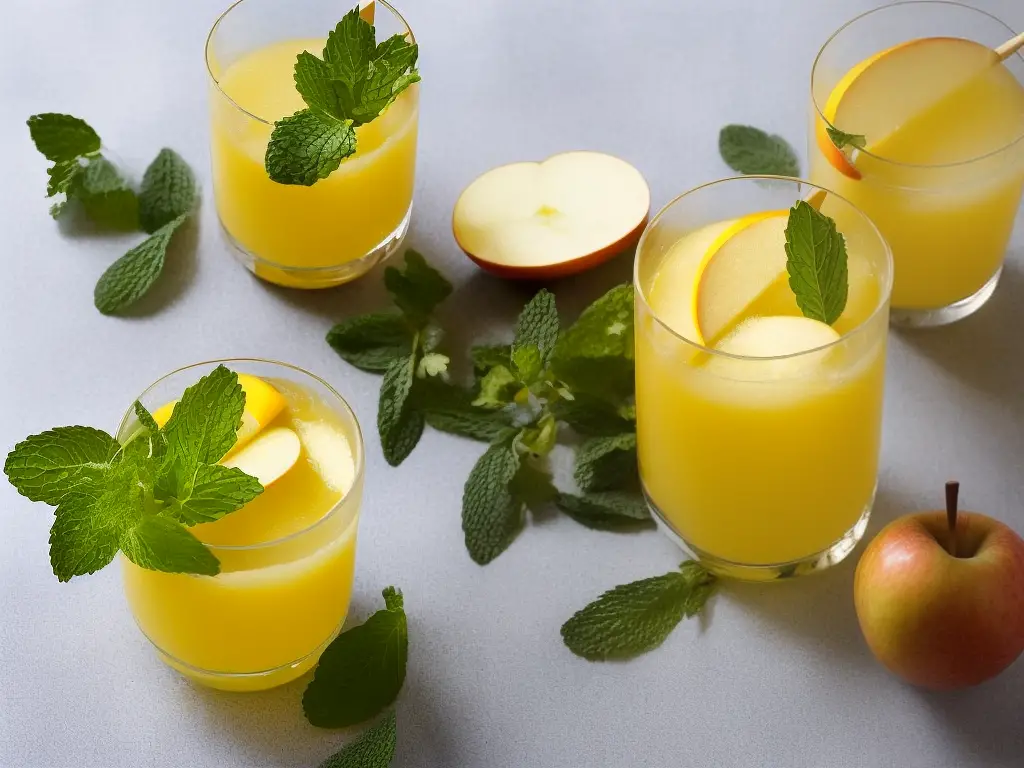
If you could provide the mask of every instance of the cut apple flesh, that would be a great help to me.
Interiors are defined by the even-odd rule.
[[[266,488],[288,472],[297,461],[301,453],[302,443],[294,431],[286,427],[275,427],[263,431],[243,448],[237,451],[229,458],[220,462],[223,466],[237,468],[249,475],[254,477]]]
[[[297,420],[292,424],[298,432],[302,443],[315,470],[330,488],[343,494],[347,494],[353,485],[355,476],[355,463],[349,441],[343,433],[323,422],[310,422]]]
[[[726,355],[713,355],[708,363],[708,369],[726,377],[744,380],[765,381],[799,377],[818,369],[832,350],[824,349],[840,338],[840,334],[827,324],[804,317],[787,316],[751,317],[740,324],[715,347]]]
[[[534,279],[561,277],[587,269],[635,245],[646,224],[650,206],[649,188],[639,171],[621,159],[597,152],[578,151],[556,155],[542,162],[522,162],[495,168],[474,180],[458,199],[453,214],[453,232],[458,245],[473,261],[487,270],[504,277]]]

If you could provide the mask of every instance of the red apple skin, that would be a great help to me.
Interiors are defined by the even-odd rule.
[[[885,527],[869,545],[857,566],[854,593],[856,611],[864,637],[877,659],[892,672],[913,684],[937,691],[974,686],[1000,673],[1024,652],[1024,540],[1006,525],[977,513],[960,512],[957,521],[958,557],[951,556],[944,547],[949,537],[945,512],[927,512],[903,517]]]

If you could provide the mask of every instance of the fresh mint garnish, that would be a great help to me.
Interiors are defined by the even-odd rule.
[[[411,354],[414,337],[404,316],[400,314],[375,313],[356,317],[335,325],[327,335],[327,343],[348,363],[367,372],[384,373],[391,363],[398,359],[407,357]]]
[[[415,66],[419,48],[399,33],[377,45],[374,26],[361,18],[358,6],[345,15],[328,37],[321,59],[308,52],[302,52],[297,57],[294,76],[296,88],[308,108],[276,122],[266,153],[265,164],[269,177],[277,183],[309,186],[331,174],[345,158],[355,153],[357,146],[355,127],[372,121],[408,87],[420,79]]]
[[[653,528],[655,524],[650,514],[649,508],[641,494],[633,492],[619,491],[606,491],[577,495],[560,493],[555,501],[558,508],[578,522],[590,528],[617,531]]]
[[[44,113],[31,116],[27,122],[31,137],[37,148],[46,158],[56,163],[71,161],[86,156],[98,153],[101,147],[101,141],[96,131],[83,120],[70,115],[57,113]]]
[[[804,316],[832,325],[842,314],[848,299],[848,260],[844,236],[837,231],[834,220],[818,211],[802,199],[796,203],[790,211],[785,234],[789,284]]]
[[[393,586],[383,590],[385,608],[376,612],[362,624],[339,634],[323,652],[302,700],[304,712],[310,723],[317,727],[340,728],[358,724],[375,716],[395,701],[405,680],[408,649],[408,629],[402,593]]]
[[[139,213],[139,223],[145,232],[152,234],[173,221],[192,212],[195,206],[197,195],[195,177],[189,165],[172,149],[163,148],[145,171],[138,197]]]
[[[410,405],[410,395],[416,378],[417,362],[417,351],[393,361],[385,371],[379,397],[378,414],[378,430],[385,459],[391,466],[397,466],[405,460],[419,442],[425,423],[423,414]],[[419,340],[417,335],[413,343],[418,345]]]
[[[578,612],[561,627],[563,642],[575,654],[592,661],[630,658],[660,646],[682,619],[699,614],[716,587],[716,578],[695,561],[689,560],[680,565],[680,570],[619,586],[607,592]]]
[[[719,136],[719,150],[723,159],[729,167],[741,174],[799,176],[799,163],[795,152],[785,139],[752,126],[731,124],[721,129]]]
[[[356,740],[320,764],[319,768],[389,768],[393,760],[397,742],[396,717],[394,711],[390,711],[379,723],[366,731]]]
[[[75,196],[81,203],[88,217],[95,223],[102,227],[130,232],[137,227],[139,214],[139,203],[135,193],[114,165],[103,156],[96,156],[89,159],[76,178]]]
[[[12,485],[25,497],[57,507],[50,535],[50,557],[53,570],[60,581],[97,571],[109,563],[120,549],[136,565],[158,571],[215,575],[220,571],[217,558],[183,526],[213,520],[241,508],[264,490],[257,480],[239,471],[216,464],[233,445],[244,407],[244,395],[234,373],[221,366],[186,391],[162,431],[140,402],[133,405],[140,427],[122,446],[104,431],[86,427],[62,427],[35,435],[16,445],[6,459],[4,470]]]
[[[117,314],[133,304],[150,290],[161,274],[165,265],[167,250],[175,233],[187,219],[187,215],[180,215],[159,229],[111,265],[101,276],[94,289],[94,304],[102,314]]]
[[[523,503],[512,495],[509,486],[521,466],[520,437],[513,431],[491,444],[474,466],[465,484],[462,507],[462,524],[467,550],[474,561],[482,565],[491,561],[505,550],[522,527]]]
[[[831,125],[827,125],[826,130],[827,134],[834,145],[841,150],[848,146],[863,149],[866,147],[866,136],[859,134],[853,134],[845,132]]]
[[[638,480],[636,432],[631,432],[611,436],[590,438],[581,445],[577,452],[574,479],[581,490],[590,492],[637,486]]]

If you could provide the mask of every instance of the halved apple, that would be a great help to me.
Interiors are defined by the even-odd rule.
[[[840,338],[839,333],[826,323],[800,316],[760,316],[746,319],[717,345],[715,349],[728,354],[711,356],[707,368],[722,376],[744,380],[762,381],[796,377],[812,372],[822,364],[830,352],[826,347]],[[752,360],[748,358],[767,358],[762,360]]]
[[[641,173],[623,160],[600,152],[576,151],[555,155],[542,162],[522,162],[498,167],[477,178],[461,193],[453,212],[453,234],[460,248],[480,267],[502,277],[517,279],[551,279],[574,274],[594,266],[635,245],[646,226],[650,208],[650,191]]]
[[[302,444],[294,431],[286,427],[275,427],[264,431],[243,448],[221,462],[223,466],[237,468],[254,477],[266,488],[290,470],[300,456]]]

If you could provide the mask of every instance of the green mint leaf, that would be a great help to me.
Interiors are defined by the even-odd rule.
[[[138,566],[146,569],[171,573],[186,573],[214,576],[220,572],[219,560],[194,535],[178,522],[167,517],[144,514],[138,522],[123,534],[120,544],[121,549],[129,560]]]
[[[151,234],[181,216],[191,214],[196,204],[197,194],[195,177],[189,165],[173,149],[163,148],[145,171],[138,197],[139,221],[144,231]]]
[[[517,320],[512,348],[513,359],[518,349],[531,346],[538,348],[542,361],[546,361],[555,345],[559,334],[560,324],[554,295],[545,289],[541,289],[524,307]]]
[[[118,473],[117,477],[106,478],[109,488],[101,482],[79,487],[74,493],[66,495],[57,507],[49,538],[51,567],[60,582],[66,582],[75,576],[90,574],[101,569],[111,562],[119,549],[121,534],[125,526],[131,524],[141,513],[141,490],[131,485],[127,477]]]
[[[769,134],[755,127],[735,124],[728,125],[721,129],[719,137],[719,150],[723,159],[730,168],[742,174],[799,176],[799,162],[793,149],[782,137]]]
[[[514,499],[532,509],[536,509],[556,499],[559,493],[553,482],[550,469],[543,460],[528,455],[521,458],[519,467],[509,484],[509,491]]]
[[[378,724],[367,730],[353,742],[320,764],[319,768],[389,768],[393,760],[397,742],[396,718],[394,711],[390,711]]]
[[[470,474],[464,488],[462,507],[462,523],[467,550],[474,561],[481,565],[486,564],[502,553],[509,545],[523,525],[523,503],[512,495],[508,487],[519,470],[521,461],[515,438],[505,437],[489,447],[477,462]]]
[[[472,404],[478,407],[494,409],[503,407],[512,401],[513,397],[521,387],[519,380],[508,368],[499,365],[491,369],[481,381],[479,394]]]
[[[12,485],[24,496],[31,500],[55,506],[68,496],[86,489],[92,489],[102,482],[120,448],[116,440],[103,431],[83,426],[61,427],[32,436],[17,444],[7,457],[4,466],[4,471]]]
[[[587,492],[629,488],[637,485],[638,473],[635,433],[625,433],[617,436],[592,438],[584,442],[577,451],[574,479],[579,488]]]
[[[578,612],[561,627],[563,642],[575,654],[592,661],[630,658],[658,647],[683,618],[694,616],[700,612],[715,589],[715,578],[696,562],[687,560],[680,566],[681,570],[615,587]]]
[[[619,410],[606,401],[586,393],[574,393],[572,399],[559,399],[550,405],[553,414],[560,420],[568,424],[576,433],[586,436],[613,436],[636,429],[633,422],[623,417]]]
[[[581,495],[559,494],[555,504],[570,517],[585,526],[599,530],[618,531],[629,531],[656,527],[642,494],[618,491],[608,491]]]
[[[386,607],[376,612],[362,624],[342,633],[324,650],[302,700],[305,716],[312,725],[327,728],[347,727],[371,719],[396,700],[405,679],[408,653],[408,629],[402,593],[392,586],[383,591]]]
[[[31,116],[27,122],[32,140],[39,151],[49,160],[55,162],[70,161],[82,156],[98,152],[101,144],[99,135],[85,121],[67,114],[53,113],[44,113]]]
[[[175,407],[163,430],[167,443],[168,460],[176,465],[180,471],[178,489],[185,489],[191,481],[200,464],[216,464],[233,447],[244,410],[245,394],[238,380],[237,374],[219,364],[213,371],[185,390]]]
[[[364,79],[370,62],[374,57],[376,47],[374,26],[362,19],[357,6],[349,11],[329,34],[323,52],[324,61],[333,78],[346,84],[353,92]]]
[[[84,169],[77,159],[67,161],[60,161],[47,170],[49,179],[47,189],[47,197],[51,197],[62,193],[70,197]],[[64,203],[58,203],[59,207],[67,203],[65,199]]]
[[[484,410],[472,405],[474,398],[470,392],[462,388],[435,380],[416,385],[414,392],[416,402],[414,407],[424,415],[426,423],[438,430],[486,442],[490,442],[496,439],[509,428],[509,418],[504,412]]]
[[[832,325],[842,314],[848,298],[848,260],[844,237],[837,230],[834,220],[818,211],[803,200],[796,203],[790,211],[785,234],[789,284],[804,316]]]
[[[332,81],[332,73],[328,64],[306,50],[298,54],[294,70],[296,89],[309,109],[325,118],[344,119],[343,106]]]
[[[354,105],[350,113],[357,123],[370,122],[380,115],[397,97],[402,91],[420,80],[419,73],[414,69],[418,55],[418,46],[409,42],[403,34],[396,34],[376,47],[373,59],[369,64],[365,80],[362,85],[359,102]]]
[[[356,136],[351,120],[326,119],[323,115],[306,109],[276,122],[266,151],[265,166],[271,180],[281,184],[310,186],[319,180],[325,178],[338,168],[343,159],[353,154],[356,149]]]
[[[427,262],[422,255],[411,249],[406,252],[404,269],[393,267],[386,268],[384,274],[384,282],[395,303],[417,328],[423,327],[433,310],[451,294],[453,288],[450,282]]]
[[[542,416],[535,426],[524,429],[520,438],[520,444],[528,451],[539,456],[547,456],[555,446],[557,439],[557,422],[554,416],[549,413]]]
[[[512,360],[517,379],[525,383],[534,383],[538,380],[543,371],[544,362],[541,350],[535,345],[530,344],[513,347]]]
[[[169,244],[175,233],[187,217],[183,215],[173,220],[158,230],[111,265],[101,276],[94,289],[94,304],[102,314],[115,314],[125,309],[147,293],[159,277],[163,269]]]
[[[398,359],[407,358],[412,352],[414,336],[403,315],[379,313],[358,316],[341,322],[332,327],[327,336],[327,342],[345,361],[362,370],[375,373],[383,373],[391,363]]]
[[[563,332],[555,346],[551,356],[551,368],[556,377],[568,384],[574,393],[589,393],[601,398],[617,401],[632,395],[634,387],[634,345],[633,288],[629,285],[623,285],[612,289],[585,309],[575,323]]]
[[[378,409],[378,430],[385,459],[392,466],[398,466],[413,450],[421,437],[424,426],[424,420],[422,414],[410,407],[409,398],[414,380],[418,356],[414,353],[393,361],[386,369],[380,391]]]
[[[831,141],[837,148],[841,150],[848,146],[863,149],[866,147],[866,136],[859,134],[853,134],[845,132],[831,125],[826,125],[826,131]]]
[[[145,438],[148,442],[148,456],[158,460],[163,458],[166,452],[167,444],[166,438],[150,413],[139,401],[135,401],[133,408],[140,423],[141,429],[145,431]]]
[[[511,365],[511,345],[477,345],[469,350],[475,373],[480,374],[486,374],[492,367],[503,366],[507,368]]]
[[[214,521],[239,509],[262,493],[264,489],[257,479],[236,468],[231,468],[215,464],[201,464],[178,491],[178,495],[170,501],[161,513],[189,526]]]
[[[73,189],[73,196],[81,202],[87,215],[94,223],[103,227],[128,231],[133,230],[137,227],[139,219],[139,206],[137,196],[114,165],[103,156],[93,156],[77,176]]]

